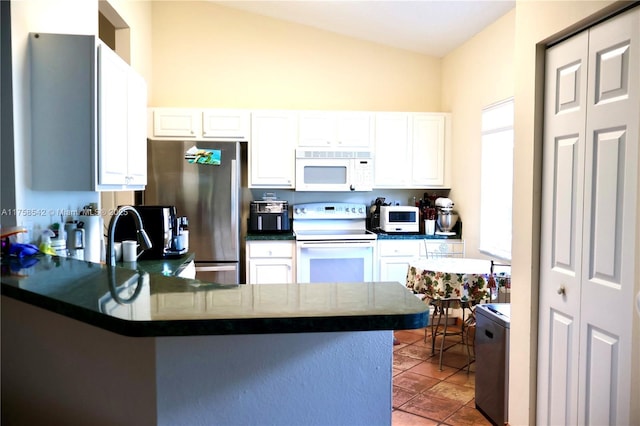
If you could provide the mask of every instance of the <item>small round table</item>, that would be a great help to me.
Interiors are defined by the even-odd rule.
[[[431,320],[432,355],[435,352],[435,341],[437,336],[442,336],[440,347],[439,367],[442,371],[442,358],[446,336],[455,335],[460,335],[463,343],[467,349],[468,358],[467,373],[471,362],[471,354],[468,343],[465,339],[465,329],[473,324],[474,319],[472,307],[490,297],[489,277],[491,276],[491,261],[487,260],[464,258],[440,258],[436,259],[417,260],[409,265],[407,276],[407,287],[415,293],[424,295],[424,301],[435,306],[438,317],[437,321]],[[462,323],[460,331],[448,331],[449,310],[452,308],[462,308]],[[444,323],[441,331],[438,330],[442,322],[444,312]],[[465,319],[465,312],[468,308],[469,316]]]

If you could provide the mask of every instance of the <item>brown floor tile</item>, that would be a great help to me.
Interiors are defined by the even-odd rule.
[[[466,354],[461,354],[453,352],[449,352],[448,350],[443,352],[442,361],[443,366],[454,367],[452,368],[459,369],[465,367],[469,364],[470,360]],[[439,363],[439,353],[440,352],[436,351],[436,355],[429,359],[428,361],[437,364]]]
[[[400,349],[401,349],[408,346],[408,344],[406,343],[396,342],[393,347],[393,351],[394,353]]]
[[[401,410],[437,421],[442,421],[450,416],[456,411],[464,405],[458,401],[434,396],[429,392],[427,393],[418,395],[400,407]]]
[[[398,354],[394,354],[393,359],[393,367],[399,369],[403,370],[407,370],[424,361],[410,357]]]
[[[394,410],[392,414],[392,426],[434,426],[438,425],[438,422],[419,416],[406,412],[399,410]]]
[[[398,354],[403,355],[422,360],[426,360],[432,356],[431,352],[431,348],[423,345],[411,344],[393,352]]]
[[[445,381],[446,382],[455,384],[475,389],[475,372],[471,372],[467,375],[466,368],[459,371],[453,375],[446,378]]]
[[[421,339],[421,334],[417,333],[413,330],[401,330],[396,332],[395,330],[394,335],[397,341],[404,343],[410,344],[415,342]]]
[[[440,371],[437,363],[430,362],[431,359],[426,361],[422,362],[408,369],[413,373],[421,374],[430,377],[442,380],[452,375],[458,371],[457,369],[449,367],[443,365],[443,369],[444,370]],[[395,364],[395,358],[394,361]]]
[[[490,424],[475,406],[475,361],[468,365],[471,373],[467,374],[468,355],[466,346],[460,342],[460,336],[448,336],[445,340],[445,350],[443,354],[443,372],[438,369],[439,346],[436,347],[435,356],[431,356],[431,337],[424,343],[424,329],[398,331],[394,333],[400,344],[394,346],[393,386],[393,403],[392,426],[411,426],[434,425],[448,426],[485,425]],[[440,344],[442,337],[437,337],[436,345]]]
[[[411,391],[397,386],[394,384],[392,391],[392,407],[397,408],[406,403],[411,399],[418,395],[418,392]]]
[[[469,402],[475,395],[475,389],[443,381],[429,388],[429,394],[445,399],[455,400],[459,402],[461,406]]]
[[[397,386],[416,393],[420,393],[432,387],[441,382],[437,379],[406,371],[395,377],[393,381],[394,387]]]
[[[445,419],[445,423],[449,425],[462,426],[474,426],[491,425],[492,423],[485,418],[478,410],[470,408],[466,406],[461,408],[452,414],[449,418]]]

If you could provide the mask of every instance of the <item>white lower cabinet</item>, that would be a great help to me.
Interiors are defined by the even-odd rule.
[[[406,279],[408,268],[411,262],[430,257],[436,253],[438,257],[464,257],[464,240],[428,240],[418,239],[400,240],[378,240],[378,249],[379,281],[397,281],[404,285],[406,283]]]
[[[282,241],[271,240],[267,241],[251,241],[247,242],[246,250],[247,260],[247,278],[246,282],[249,284],[289,284],[295,282],[295,241]]]
[[[397,281],[404,285],[406,284],[406,278],[409,265],[412,261],[418,259],[422,242],[421,240],[378,240],[379,272],[379,281]]]

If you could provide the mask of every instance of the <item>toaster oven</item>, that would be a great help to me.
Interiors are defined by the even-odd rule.
[[[412,206],[380,206],[380,228],[383,232],[392,233],[415,233],[419,232],[419,208]]]

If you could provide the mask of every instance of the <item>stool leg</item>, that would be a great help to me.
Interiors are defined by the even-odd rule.
[[[463,315],[462,328],[461,330],[463,343],[466,347],[468,358],[467,370],[467,374],[468,376],[470,372],[471,354],[468,342],[469,337],[468,330],[466,331],[464,330],[468,327],[467,326],[464,315],[465,308],[463,306]],[[469,319],[470,321],[471,315],[471,314],[470,314]]]
[[[448,304],[447,305],[444,309],[445,309],[445,322],[443,327],[442,338],[440,347],[439,366],[439,370],[442,371],[442,360],[444,347],[445,339],[447,334],[448,320],[449,307]]]
[[[441,325],[442,313],[442,307],[440,306],[435,306],[438,311],[438,318],[437,323],[435,320],[434,323],[436,324],[432,324],[432,329],[431,327],[432,333],[431,339],[432,341],[432,356],[435,352],[435,345],[436,335],[440,334],[436,331],[438,330],[440,323]]]

